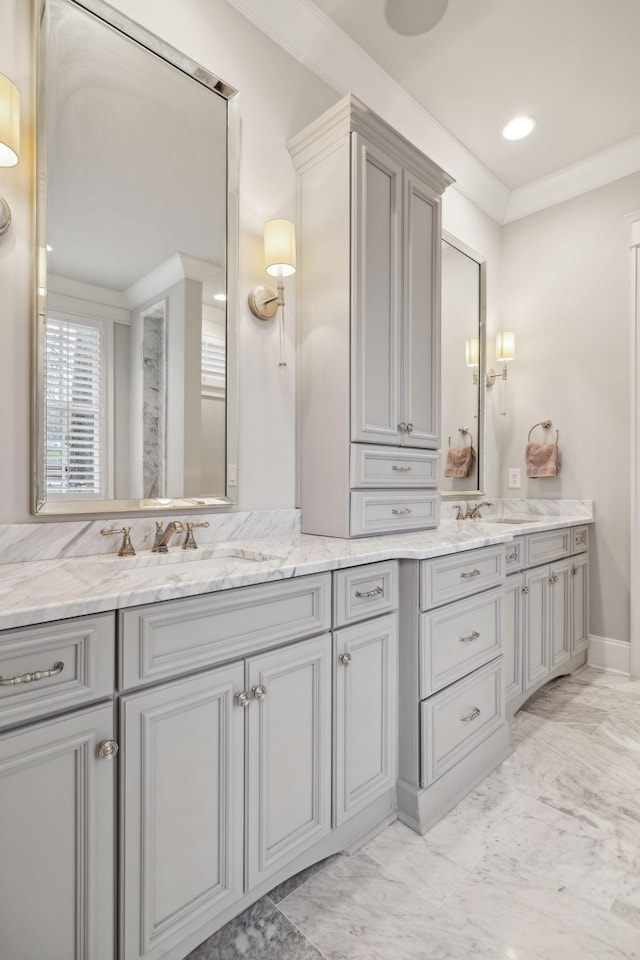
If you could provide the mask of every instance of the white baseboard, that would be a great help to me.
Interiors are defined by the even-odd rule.
[[[597,668],[626,674],[630,674],[630,644],[616,639],[590,635],[589,639],[588,660],[588,665]]]

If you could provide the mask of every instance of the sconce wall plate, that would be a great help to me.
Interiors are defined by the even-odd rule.
[[[10,208],[7,202],[0,196],[0,237],[7,233],[11,224],[12,217]]]
[[[248,296],[248,304],[254,316],[261,320],[267,321],[273,319],[276,315],[278,310],[279,300],[278,295],[270,288],[263,285],[259,285],[250,292]]]

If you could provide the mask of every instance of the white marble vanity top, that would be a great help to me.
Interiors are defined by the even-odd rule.
[[[505,517],[476,521],[443,520],[438,529],[350,540],[304,535],[220,542],[203,546],[197,551],[187,552],[176,546],[162,557],[143,550],[134,558],[120,559],[114,554],[0,564],[0,630],[271,581],[391,559],[426,559],[505,542],[526,533],[592,522],[592,518],[580,516],[534,516],[517,515],[515,524],[507,523]]]

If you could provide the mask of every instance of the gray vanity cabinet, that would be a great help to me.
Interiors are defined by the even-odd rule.
[[[244,817],[244,710],[236,704],[235,695],[244,689],[244,666],[241,662],[120,698],[121,770],[121,872],[120,893],[122,956],[125,960],[161,958],[243,895]]]
[[[586,650],[588,646],[589,634],[589,562],[587,553],[573,558],[571,570],[572,581],[571,615],[572,619],[571,634],[571,656],[575,655]]]
[[[436,451],[440,443],[440,276],[441,196],[451,178],[355,98],[347,97],[290,141],[289,146],[298,174],[301,267],[299,279],[299,415],[300,495],[303,532],[344,537],[434,527],[438,520],[437,474],[428,478],[422,458],[406,459],[406,448]],[[358,475],[358,449],[361,444],[378,445],[402,456],[389,464],[390,483],[373,492],[369,478]]]
[[[114,926],[115,766],[103,744],[111,742],[115,731],[111,702],[3,734],[0,738],[0,849],[3,853],[0,874],[0,955],[7,960],[71,960],[114,960]]]

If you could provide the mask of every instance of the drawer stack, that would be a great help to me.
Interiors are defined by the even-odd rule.
[[[439,455],[435,452],[414,450],[408,451],[398,449],[351,444],[350,478],[351,487],[350,502],[350,532],[352,536],[368,535],[434,527],[438,525],[440,501],[437,491]]]
[[[428,787],[450,770],[505,724],[503,681],[502,587],[504,579],[504,547],[496,546],[421,562],[420,569],[419,663],[421,786]]]

